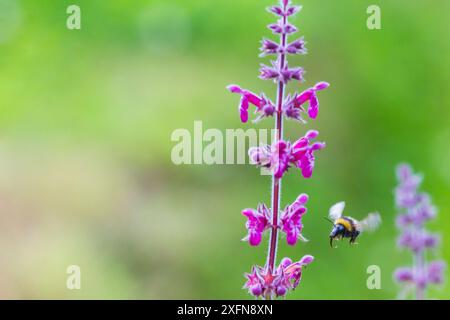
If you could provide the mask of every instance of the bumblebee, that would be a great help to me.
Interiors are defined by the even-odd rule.
[[[345,207],[345,202],[339,202],[332,206],[329,211],[329,221],[334,225],[329,237],[330,239],[330,246],[333,247],[333,240],[339,240],[343,238],[350,238],[349,243],[354,244],[357,238],[362,231],[375,231],[381,223],[381,218],[379,213],[370,213],[364,220],[360,221],[348,216],[343,216],[343,212]]]

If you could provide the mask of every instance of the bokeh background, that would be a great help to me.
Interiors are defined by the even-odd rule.
[[[266,245],[254,249],[239,240],[246,234],[241,209],[270,201],[270,179],[249,165],[173,165],[170,156],[174,143],[169,139],[175,128],[193,129],[194,120],[202,120],[204,129],[249,128],[240,123],[237,111],[238,97],[227,92],[224,87],[231,82],[274,97],[274,84],[257,80],[259,40],[264,36],[272,37],[264,26],[275,18],[264,10],[273,0],[152,0],[75,0],[0,0],[0,298],[212,299],[227,298],[250,298],[242,288],[244,272],[265,261]],[[299,64],[307,70],[305,87],[325,79],[332,87],[320,94],[321,110],[318,119],[304,126],[288,122],[285,135],[296,138],[312,127],[319,130],[328,147],[318,155],[313,179],[305,180],[295,171],[284,178],[282,204],[290,203],[302,191],[310,194],[309,212],[304,219],[304,234],[311,242],[290,248],[281,239],[279,255],[298,259],[304,254],[313,254],[317,260],[305,271],[303,281],[289,299],[395,299],[398,289],[391,279],[394,267],[412,262],[409,253],[397,250],[393,190],[395,183],[394,167],[405,160],[426,176],[423,189],[430,193],[439,209],[439,217],[429,228],[443,233],[442,247],[436,254],[450,262],[450,146],[450,38],[449,34],[450,2],[446,0],[376,0],[302,0],[303,11],[294,19],[308,43],[309,55],[291,58],[291,64]],[[380,210],[384,223],[378,233],[363,235],[355,248],[342,242],[336,250],[328,246],[329,223],[323,219],[330,205],[346,199],[348,213],[358,218],[373,210]],[[371,31],[366,28],[367,6],[377,3],[382,9],[382,30]],[[66,7],[78,3],[82,13],[82,30],[66,29]],[[382,290],[366,289],[366,268],[374,263],[382,269]],[[66,289],[66,268],[70,265],[81,266],[81,290]],[[450,298],[450,285],[430,290],[430,298]],[[274,123],[268,119],[257,127],[270,128]]]

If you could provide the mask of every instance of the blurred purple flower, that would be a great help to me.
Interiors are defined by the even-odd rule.
[[[416,285],[422,289],[426,288],[428,284],[442,284],[444,280],[444,272],[446,268],[446,263],[440,260],[430,262],[425,268],[425,270],[420,270],[414,269],[410,267],[401,267],[397,269],[394,273],[394,277],[397,282],[402,283],[410,283]]]
[[[436,217],[436,208],[432,205],[430,196],[424,193],[418,191],[423,178],[418,174],[414,174],[410,166],[406,164],[400,164],[397,169],[397,177],[399,184],[395,190],[395,201],[399,211],[396,221],[398,227],[401,233],[397,241],[399,247],[411,250],[414,256],[414,263],[412,267],[402,267],[397,269],[394,274],[394,279],[400,283],[408,283],[415,289],[416,299],[425,299],[426,290],[429,284],[439,284],[443,282],[444,272],[446,264],[442,261],[435,261],[427,264],[425,257],[426,250],[434,249],[439,245],[440,239],[438,235],[428,232],[425,228],[424,223]]]
[[[415,193],[409,197],[417,199],[414,201],[415,205],[408,208],[406,212],[397,216],[397,226],[400,228],[405,228],[411,225],[415,225],[419,227],[428,221],[435,218],[437,214],[436,208],[431,204],[429,196],[423,193],[418,195]]]
[[[416,206],[419,202],[423,196],[417,192],[423,179],[422,175],[414,174],[410,166],[406,164],[401,164],[397,169],[397,177],[399,184],[395,191],[396,197],[396,204],[398,208],[402,208],[407,209]]]
[[[437,261],[433,261],[428,265],[427,270],[427,278],[429,283],[438,284],[442,284],[444,280],[444,272],[446,268],[446,264],[445,262],[440,260],[435,260]]]
[[[429,249],[434,248],[439,244],[439,236],[432,234],[422,230],[405,230],[400,236],[398,240],[398,244],[400,247],[407,248],[414,252],[420,252],[425,249]]]
[[[414,277],[414,274],[412,268],[408,267],[400,267],[402,268],[397,268],[395,272],[394,273],[394,278],[399,282],[406,282],[413,281]]]

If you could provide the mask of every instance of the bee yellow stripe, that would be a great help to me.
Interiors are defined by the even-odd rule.
[[[343,225],[346,230],[351,231],[353,230],[351,229],[353,229],[351,224],[348,220],[341,218],[340,218],[335,221],[335,224],[339,224]]]

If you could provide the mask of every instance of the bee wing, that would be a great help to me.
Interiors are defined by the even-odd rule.
[[[363,220],[358,223],[361,230],[362,231],[367,231],[372,232],[376,230],[379,226],[381,223],[381,218],[380,213],[377,212],[373,213],[369,213],[367,217]]]
[[[343,202],[339,202],[332,206],[329,211],[329,218],[333,220],[339,219],[341,217],[345,207],[345,202],[341,201]]]

